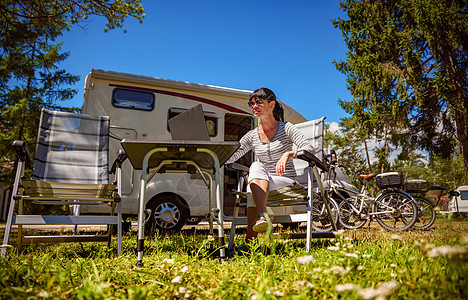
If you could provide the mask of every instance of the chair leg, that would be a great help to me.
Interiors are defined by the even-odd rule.
[[[234,241],[236,226],[237,219],[239,214],[241,197],[236,197],[236,199],[234,207],[233,218],[231,224],[230,236],[228,246],[228,250],[232,250],[234,245]]]
[[[306,252],[308,253],[310,252],[312,237],[312,206],[313,190],[312,192],[313,184],[313,176],[312,169],[309,165],[308,178],[308,199],[307,216],[307,220],[306,241]]]
[[[239,213],[241,201],[241,197],[237,194],[235,204],[234,206],[233,217],[231,224],[231,228],[229,241],[228,246],[228,250],[232,250],[234,246],[234,241],[236,225]],[[240,176],[238,183],[237,190],[238,191],[242,191],[243,186],[244,182],[244,181],[248,180],[243,176]]]
[[[117,233],[118,251],[119,256],[122,252],[122,205],[120,201],[117,205],[118,205],[118,212],[117,229]]]
[[[111,245],[112,233],[114,226],[114,224],[108,224],[107,228],[108,228],[107,232],[108,240],[108,246],[110,249]],[[113,216],[115,215],[115,202],[112,202],[111,207],[111,211],[110,215]]]
[[[120,200],[117,204],[117,211],[118,215],[117,226],[117,233],[118,251],[119,256],[122,252],[122,212],[121,191],[121,180],[122,176],[121,171],[121,166],[119,166],[116,170],[117,190],[117,195],[119,196]]]
[[[13,223],[13,215],[15,207],[15,197],[18,193],[18,189],[20,181],[21,174],[23,173],[23,166],[24,162],[21,160],[19,160],[16,172],[15,179],[12,191],[11,193],[10,204],[7,217],[7,222],[2,246],[1,252],[1,256],[3,259],[6,255],[7,246],[9,241],[9,237],[11,232],[11,228]]]
[[[23,235],[22,233],[23,229],[22,225],[17,225],[17,246],[18,252],[20,252],[22,248],[23,240]],[[23,199],[20,199],[19,202],[18,211],[18,215],[23,215]]]
[[[12,222],[15,204],[15,200],[13,198],[14,193],[12,193],[9,209],[7,217],[7,221],[4,236],[1,252],[1,258],[5,258],[9,240],[10,232],[11,232]]]

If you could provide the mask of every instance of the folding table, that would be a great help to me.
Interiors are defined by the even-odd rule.
[[[134,169],[142,171],[140,183],[139,200],[138,225],[137,256],[137,267],[143,267],[144,232],[146,184],[151,180],[156,173],[172,172],[179,173],[198,173],[207,184],[210,191],[210,198],[212,193],[212,179],[211,174],[213,174],[215,179],[216,202],[217,208],[213,211],[209,210],[210,216],[217,212],[218,236],[220,255],[220,261],[225,260],[225,249],[223,221],[223,199],[221,194],[220,179],[220,168],[239,147],[239,143],[235,141],[229,142],[197,141],[166,141],[144,140],[128,140],[124,139],[121,143]],[[213,218],[209,217],[211,230],[213,227]],[[211,207],[211,197],[210,199],[210,209]]]

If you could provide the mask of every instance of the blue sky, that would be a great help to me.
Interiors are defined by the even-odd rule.
[[[75,75],[80,75],[81,79],[75,87],[78,91],[77,97],[66,104],[82,107],[84,78],[94,68],[246,90],[254,90],[260,87],[271,88],[280,100],[284,101],[310,120],[325,116],[328,122],[339,122],[346,114],[338,105],[338,99],[349,100],[351,96],[347,90],[345,77],[337,71],[332,62],[345,59],[347,49],[339,30],[333,27],[331,19],[346,16],[339,8],[339,1],[294,0],[290,1],[270,0],[196,0],[180,0],[162,1],[142,0],[146,15],[141,25],[134,19],[127,19],[124,25],[125,33],[120,29],[104,32],[105,19],[96,17],[64,34],[62,50],[70,53],[69,58],[60,66]]]

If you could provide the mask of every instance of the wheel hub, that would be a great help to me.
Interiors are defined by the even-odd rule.
[[[394,209],[394,210],[391,214],[393,218],[396,218],[401,216],[401,210],[399,209]]]
[[[155,217],[155,221],[163,227],[166,228],[174,226],[178,221],[179,215],[179,211],[177,207],[173,204],[171,203],[161,203],[157,208],[154,215]]]
[[[161,212],[161,217],[160,217],[163,221],[168,222],[174,219],[175,215],[174,211],[170,209],[166,209]]]

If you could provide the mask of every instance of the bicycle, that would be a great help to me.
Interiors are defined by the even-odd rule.
[[[369,226],[372,219],[375,219],[379,225],[388,230],[395,231],[403,231],[412,227],[417,220],[418,208],[414,199],[411,195],[401,190],[403,183],[402,176],[396,172],[390,172],[377,175],[374,173],[359,175],[364,181],[361,191],[358,191],[349,178],[337,163],[336,156],[334,159],[332,151],[332,158],[329,164],[329,171],[325,176],[329,177],[323,180],[326,185],[326,189],[330,197],[339,203],[339,224],[348,229],[355,229],[363,227],[369,220]],[[373,186],[374,177],[376,178],[377,186],[381,192],[375,197],[369,191],[370,186]]]
[[[412,196],[415,200],[417,204],[418,208],[417,220],[413,227],[419,229],[427,229],[431,227],[434,223],[436,218],[435,205],[433,201],[425,196],[425,193],[429,190],[428,181],[419,179],[415,179],[413,180],[407,180],[404,186],[404,190]]]
[[[312,203],[311,209],[312,213],[312,220],[311,225],[313,229],[320,232],[323,231],[332,231],[332,224],[330,218],[326,209],[325,203],[319,199],[319,200],[315,199]],[[328,201],[330,205],[330,209],[332,214],[331,218],[332,217],[334,221],[339,220],[339,207],[337,203],[332,199],[328,196]]]

